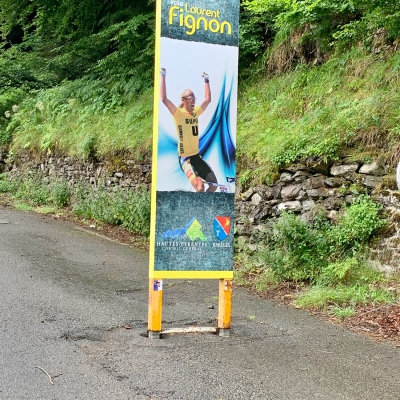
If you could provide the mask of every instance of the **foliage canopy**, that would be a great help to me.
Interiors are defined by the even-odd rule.
[[[356,144],[360,134],[369,133],[377,123],[382,125],[386,142],[396,149],[398,127],[395,118],[398,97],[395,84],[398,79],[399,65],[394,54],[397,50],[400,28],[400,3],[394,0],[241,0],[240,53],[241,93],[245,98],[239,108],[239,140],[246,144],[238,158],[242,163],[242,153],[276,166],[304,157],[336,158],[343,147]],[[148,150],[151,130],[151,96],[147,89],[152,85],[154,46],[154,0],[148,0],[20,0],[0,0],[0,144],[37,151],[57,150],[84,156],[122,150]],[[378,54],[386,54],[378,61],[383,63],[380,76],[370,77]],[[369,66],[355,65],[354,60],[365,57]],[[380,78],[381,88],[368,97],[365,92],[375,89]],[[258,107],[265,109],[267,103],[268,118],[263,117]],[[246,114],[252,106],[253,121],[248,121]],[[277,82],[282,72],[289,72]],[[368,118],[361,121],[366,109]],[[254,125],[262,128],[253,133]]]

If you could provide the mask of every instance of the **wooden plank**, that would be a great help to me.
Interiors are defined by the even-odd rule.
[[[219,279],[219,298],[218,321],[218,329],[230,329],[232,321],[231,322],[232,316],[232,280],[226,279]]]
[[[149,292],[148,315],[148,331],[153,332],[160,332],[162,323],[162,281],[150,278],[149,281]]]
[[[217,328],[213,327],[198,327],[194,326],[196,327],[180,328],[173,328],[165,330],[164,329],[161,333],[162,335],[171,334],[176,334],[197,333],[215,333],[217,332]]]

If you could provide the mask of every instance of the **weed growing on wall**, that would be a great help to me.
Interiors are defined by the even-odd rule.
[[[262,256],[264,263],[279,277],[285,280],[317,282],[322,281],[333,284],[344,281],[347,275],[358,265],[357,256],[362,248],[369,240],[377,229],[381,227],[386,223],[379,215],[380,207],[376,204],[366,195],[362,195],[349,206],[344,214],[340,216],[337,225],[332,224],[322,216],[317,217],[312,224],[308,224],[292,213],[283,213],[280,219],[273,225],[273,234],[268,238],[268,242]]]
[[[377,230],[387,223],[379,216],[380,206],[373,202],[369,196],[362,195],[353,202],[339,218],[337,224],[332,224],[321,214],[309,225],[293,213],[285,213],[272,225],[272,234],[268,234],[264,239],[265,245],[259,256],[256,286],[261,290],[265,290],[277,281],[285,281],[302,282],[310,284],[311,289],[304,294],[298,299],[297,304],[302,307],[315,307],[319,308],[334,304],[341,308],[369,302],[384,302],[393,300],[393,294],[379,287],[383,279],[382,274],[368,266],[364,259],[364,249]],[[247,275],[255,271],[248,270],[238,275]]]
[[[326,239],[330,228],[329,223],[320,223],[316,226],[309,226],[297,216],[292,213],[283,213],[280,219],[276,221],[273,227],[273,234],[268,239],[267,245],[261,256],[262,261],[271,269],[276,276],[283,280],[302,281],[314,281],[320,274],[329,252],[329,244]]]
[[[361,195],[354,202],[347,210],[346,213],[339,217],[338,223],[330,230],[328,239],[331,244],[332,252],[340,261],[340,257],[347,257],[357,253],[365,243],[366,244],[375,231],[386,224],[386,221],[379,217],[380,206],[372,201],[369,196]]]

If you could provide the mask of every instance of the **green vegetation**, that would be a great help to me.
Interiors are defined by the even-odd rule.
[[[242,0],[240,43],[240,84],[238,130],[238,154],[240,173],[247,185],[258,182],[268,182],[279,166],[307,157],[337,158],[345,150],[368,157],[382,151],[384,145],[386,161],[392,165],[400,151],[398,146],[400,130],[398,122],[400,63],[397,50],[400,26],[400,5],[394,0],[323,1],[319,0]],[[14,150],[27,149],[34,152],[54,151],[85,157],[89,155],[109,155],[121,151],[129,151],[139,157],[149,152],[151,147],[152,97],[154,24],[153,5],[146,0],[109,2],[85,0],[78,3],[74,0],[38,0],[20,2],[17,7],[11,0],[0,0],[0,30],[3,40],[0,44],[0,143]]]
[[[16,152],[22,149],[28,149],[37,153],[49,150],[59,153],[85,157],[92,156],[111,155],[127,149],[135,151],[138,156],[144,154],[149,151],[151,143],[152,121],[152,90],[148,89],[141,94],[140,99],[135,95],[128,101],[129,95],[118,94],[118,84],[109,88],[103,87],[101,82],[84,81],[80,80],[47,90],[42,90],[37,93],[35,98],[27,98],[19,106],[18,111],[12,114],[12,120],[8,126],[6,132],[13,130],[12,150]],[[125,100],[129,105],[122,107]]]
[[[93,219],[110,224],[119,225],[135,233],[139,233],[148,237],[149,233],[150,219],[150,196],[148,190],[145,188],[133,191],[125,191],[119,188],[111,192],[105,190],[105,188],[100,186],[95,192],[91,188],[85,187],[79,187],[76,191],[75,203],[73,207],[74,212],[78,215],[85,218]]]
[[[369,161],[378,158],[392,168],[400,156],[400,59],[398,51],[400,42],[400,2],[393,0],[241,0],[238,126],[237,139],[238,181],[244,190],[256,183],[271,183],[280,167],[298,161],[335,160],[344,155],[354,159]],[[146,157],[151,150],[152,133],[154,30],[154,0],[20,0],[0,0],[0,151],[11,155],[23,150],[38,154],[49,152],[82,157],[112,156],[127,152],[138,158]],[[361,196],[333,226],[322,216],[315,218],[313,225],[307,225],[291,214],[284,215],[273,227],[273,234],[265,237],[265,248],[259,256],[239,254],[242,258],[237,281],[250,279],[262,291],[283,281],[312,285],[310,289],[297,299],[298,306],[327,307],[340,318],[352,313],[356,303],[391,301],[394,296],[385,290],[383,278],[367,266],[362,256],[374,234],[384,223],[379,216],[379,208],[367,197]],[[21,207],[70,207],[81,217],[120,225],[148,236],[149,195],[144,189],[134,192],[118,190],[112,195],[101,187],[95,192],[86,187],[70,188],[66,182],[43,183],[38,177],[14,183],[0,177],[0,193],[10,193]]]
[[[11,195],[16,202],[23,202],[26,206],[31,208],[45,206],[51,206],[55,208],[67,207],[70,203],[71,196],[72,192],[66,181],[54,181],[49,184],[45,183],[41,176],[35,176],[22,180],[16,179],[11,181],[7,180],[7,175],[5,174],[0,175],[0,193],[7,193]]]
[[[119,189],[109,192],[101,185],[95,191],[85,183],[74,187],[69,186],[67,182],[60,180],[47,183],[39,176],[18,180],[8,181],[4,173],[0,178],[0,193],[8,193],[19,209],[30,210],[37,209],[42,212],[53,213],[62,208],[70,207],[74,213],[83,219],[90,221],[95,220],[104,223],[118,225],[133,233],[148,237],[150,221],[150,196],[147,189],[143,188],[132,191],[126,191]]]
[[[144,95],[142,106],[134,107],[136,101],[151,84],[153,77],[154,33],[154,14],[152,2],[147,0],[128,1],[66,0],[39,0],[15,2],[11,0],[0,0],[0,145],[37,152],[51,150],[86,156],[91,153],[114,152],[122,148],[148,150],[151,124],[151,109],[150,92]]]
[[[395,299],[395,295],[387,289],[377,287],[377,288],[366,285],[356,285],[352,286],[344,285],[333,287],[313,287],[308,291],[297,299],[296,304],[302,307],[316,308],[323,309],[328,306],[334,305],[333,312],[340,315],[340,311],[345,310],[348,314],[357,304],[392,303]]]
[[[292,213],[284,213],[273,226],[273,234],[268,236],[264,252],[260,255],[264,264],[269,266],[274,274],[281,279],[297,281],[308,281],[319,284],[334,285],[349,281],[349,275],[353,279],[362,279],[355,273],[361,272],[358,263],[357,256],[363,247],[377,230],[384,225],[385,221],[379,218],[379,207],[368,197],[363,195],[358,198],[339,219],[335,226],[322,216],[317,216],[311,226]]]
[[[239,107],[240,112],[238,121],[239,137],[238,153],[243,166],[247,165],[251,175],[250,181],[264,182],[279,167],[301,159],[325,158],[334,160],[345,153],[364,159],[373,158],[379,155],[389,165],[393,165],[398,157],[399,135],[400,131],[398,121],[400,98],[398,91],[400,80],[399,57],[397,52],[384,59],[374,55],[366,54],[364,50],[355,49],[333,58],[319,67],[298,67],[297,70],[283,75],[257,81],[249,86],[242,92]],[[252,167],[255,161],[257,168]]]
[[[379,215],[380,208],[366,195],[361,195],[339,218],[337,224],[333,224],[317,212],[312,224],[308,224],[292,213],[285,213],[272,225],[272,232],[264,237],[263,249],[253,256],[240,255],[248,261],[243,263],[239,273],[242,277],[256,273],[254,285],[260,290],[266,290],[268,286],[273,286],[283,281],[310,284],[310,290],[306,291],[296,300],[296,304],[301,307],[323,308],[335,306],[335,313],[340,314],[339,310],[346,309],[348,313],[355,305],[376,302],[392,302],[395,298],[394,294],[384,288],[384,278],[379,272],[372,269],[366,264],[365,253],[368,243],[378,229],[383,227],[387,223]],[[257,264],[257,272],[253,269]]]

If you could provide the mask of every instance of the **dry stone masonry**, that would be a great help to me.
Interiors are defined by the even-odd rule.
[[[151,181],[151,167],[149,161],[138,162],[132,158],[127,158],[117,157],[111,160],[107,159],[99,160],[83,160],[78,158],[55,156],[43,156],[39,158],[30,157],[28,154],[20,154],[11,161],[7,160],[9,175],[13,178],[24,177],[22,176],[37,174],[41,175],[46,182],[62,179],[66,180],[70,185],[74,185],[80,182],[88,182],[94,187],[101,185],[110,188],[117,186],[134,189],[144,185],[149,186]]]

